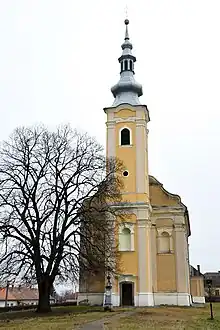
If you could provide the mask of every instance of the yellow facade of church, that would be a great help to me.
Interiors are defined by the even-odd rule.
[[[121,74],[120,81],[112,89],[115,100],[112,106],[104,109],[107,117],[106,125],[107,131],[107,157],[116,157],[123,161],[125,169],[121,174],[124,182],[124,188],[122,192],[123,200],[129,202],[128,206],[129,218],[121,223],[115,238],[119,244],[120,258],[120,273],[112,278],[112,300],[113,306],[127,305],[144,306],[152,306],[164,304],[190,306],[193,298],[191,290],[188,239],[190,232],[190,228],[188,212],[186,207],[181,201],[180,196],[169,193],[157,179],[149,174],[148,167],[148,123],[150,119],[147,106],[140,104],[139,98],[142,94],[142,86],[134,81],[134,63],[137,59],[131,54],[132,45],[129,39],[127,27],[129,21],[125,20],[126,28],[125,40],[122,46],[123,52],[119,60],[121,67]],[[104,295],[104,278],[92,279],[89,287],[80,287],[79,300],[87,299],[94,304],[102,303]],[[194,290],[194,302],[204,302],[204,295],[202,289],[198,292]],[[193,288],[197,287],[193,283]],[[201,282],[201,278],[197,279]]]
[[[187,208],[182,204],[179,196],[168,193],[158,181],[148,173],[148,131],[147,124],[149,120],[147,106],[122,104],[116,107],[104,109],[107,115],[107,156],[117,157],[123,161],[128,175],[123,177],[124,183],[124,189],[123,193],[124,200],[129,201],[129,211],[131,215],[127,223],[123,221],[119,229],[118,237],[120,253],[120,261],[121,273],[115,279],[113,285],[113,305],[153,305],[164,304],[191,305],[188,254],[188,237],[190,232]],[[125,248],[120,245],[125,227],[129,230],[130,242]],[[129,131],[130,139],[130,144],[123,145],[122,136],[124,128]]]

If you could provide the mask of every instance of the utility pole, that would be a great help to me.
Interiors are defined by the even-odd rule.
[[[7,307],[8,296],[9,286],[9,281],[7,281],[6,288],[5,302],[5,307]]]
[[[213,320],[214,318],[213,313],[212,298],[212,294],[211,290],[212,284],[212,280],[210,279],[207,280],[208,290],[209,295],[210,311],[210,319]]]

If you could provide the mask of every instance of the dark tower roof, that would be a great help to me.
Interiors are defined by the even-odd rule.
[[[117,106],[124,103],[127,103],[131,105],[136,105],[140,104],[139,97],[143,94],[142,89],[142,85],[136,82],[134,76],[134,64],[136,61],[135,55],[133,57],[132,50],[133,47],[129,37],[128,28],[129,21],[127,18],[125,21],[126,28],[124,41],[121,47],[122,49],[122,55],[118,60],[120,64],[121,69],[120,74],[120,79],[118,83],[111,88],[111,90],[115,98],[113,106]]]

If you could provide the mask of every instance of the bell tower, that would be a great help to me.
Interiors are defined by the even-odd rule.
[[[117,84],[110,88],[115,99],[111,107],[103,109],[107,115],[107,156],[117,157],[123,161],[126,168],[123,174],[124,178],[125,188],[123,195],[129,195],[132,202],[149,202],[148,162],[148,143],[147,139],[148,133],[147,124],[150,120],[148,110],[146,105],[141,105],[139,98],[143,93],[141,84],[137,83],[134,77],[135,73],[134,68],[136,58],[132,53],[132,44],[129,37],[128,30],[129,19],[125,19],[125,24],[126,28],[124,41],[122,45],[122,54],[118,60],[120,64],[120,78]]]
[[[141,104],[139,98],[143,94],[142,87],[135,79],[135,66],[136,58],[132,53],[133,46],[130,40],[128,30],[129,20],[125,19],[125,37],[122,46],[122,54],[118,59],[120,66],[120,78],[117,84],[111,88],[114,99],[112,106],[104,109],[107,116],[107,157],[117,157],[122,161],[126,169],[121,173],[124,183],[124,189],[122,192],[123,199],[129,203],[128,207],[130,215],[128,221],[122,224],[118,232],[120,254],[122,267],[121,273],[116,277],[113,287],[113,305],[136,305],[140,306],[153,305],[152,288],[151,234],[150,213],[149,190],[148,159],[148,132],[147,125],[150,119],[148,110],[146,105]],[[126,296],[131,301],[126,301]]]

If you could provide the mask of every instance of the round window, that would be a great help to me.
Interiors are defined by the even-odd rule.
[[[129,175],[128,171],[127,170],[123,172],[123,176],[126,177]]]

